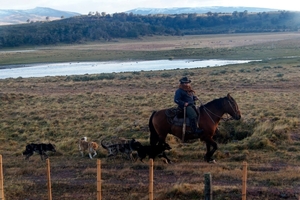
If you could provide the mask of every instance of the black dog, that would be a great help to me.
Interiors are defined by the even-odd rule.
[[[40,157],[41,155],[41,160],[43,160],[43,158],[47,159],[48,157],[46,153],[46,151],[49,151],[56,152],[55,147],[55,146],[50,143],[48,144],[43,144],[45,143],[38,144],[32,143],[27,145],[25,151],[24,150],[23,155],[26,155],[25,159],[29,159],[29,157],[33,155],[34,152],[39,153]]]
[[[136,144],[135,142],[135,146],[136,147],[132,148],[138,152],[138,156],[141,162],[143,162],[143,159],[147,157],[148,155],[149,159],[153,159],[157,156],[162,157],[164,156],[159,156],[160,154],[164,154],[165,149],[166,150],[170,150],[171,148],[168,144],[164,142],[160,142],[155,146],[143,146],[141,143],[137,142]]]

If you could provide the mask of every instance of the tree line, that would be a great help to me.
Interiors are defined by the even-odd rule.
[[[104,12],[94,14],[90,13],[86,15],[69,18],[61,18],[60,20],[13,25],[0,26],[0,47],[11,47],[39,45],[45,45],[65,43],[66,44],[79,43],[89,41],[110,40],[116,38],[136,38],[144,36],[157,35],[181,35],[204,34],[237,33],[266,32],[298,31],[300,27],[300,12],[281,11],[273,12],[249,13],[245,10],[244,12],[222,13],[215,13],[209,12],[205,14],[183,14],[165,15],[161,14],[151,15],[137,15],[130,13],[116,13],[111,15]]]

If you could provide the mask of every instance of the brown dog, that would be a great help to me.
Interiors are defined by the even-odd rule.
[[[96,150],[98,149],[99,145],[95,142],[89,142],[87,141],[87,137],[84,137],[79,140],[79,151],[80,151],[83,158],[84,155],[84,151],[88,151],[90,159],[93,159],[97,154]],[[93,157],[92,155],[93,152]]]

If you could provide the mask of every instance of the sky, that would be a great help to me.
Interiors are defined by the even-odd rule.
[[[82,14],[87,14],[90,12],[104,12],[108,14],[118,13],[127,11],[132,9],[139,8],[164,8],[187,7],[195,7],[218,6],[250,7],[272,8],[280,10],[300,11],[300,7],[296,0],[249,0],[251,1],[241,0],[74,0],[70,1],[64,0],[0,0],[0,9],[12,9],[17,10],[32,9],[36,7],[46,7],[58,10],[76,12]]]

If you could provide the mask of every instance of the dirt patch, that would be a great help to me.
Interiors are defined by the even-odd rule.
[[[139,40],[135,40],[121,39],[110,42],[101,43],[95,44],[96,43],[90,44],[76,45],[61,47],[52,47],[55,49],[68,49],[73,48],[85,50],[85,49],[102,50],[121,50],[140,51],[167,50],[187,48],[226,48],[251,45],[286,40],[291,40],[300,39],[300,35],[297,33],[259,33],[257,34],[229,34],[207,35],[180,36],[167,37],[162,36],[144,37]]]

